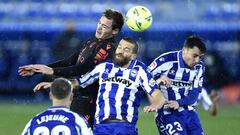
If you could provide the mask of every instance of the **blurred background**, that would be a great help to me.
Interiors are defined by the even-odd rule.
[[[0,0],[0,96],[1,102],[12,101],[16,103],[23,101],[28,104],[34,102],[41,102],[45,100],[47,96],[43,93],[33,94],[32,89],[39,81],[44,80],[44,76],[38,75],[31,77],[22,77],[17,74],[18,67],[23,65],[35,63],[46,64],[68,56],[78,49],[81,42],[93,36],[94,36],[97,23],[104,9],[109,8],[113,8],[118,10],[125,14],[128,9],[136,5],[143,5],[150,9],[153,15],[153,25],[147,30],[140,33],[133,32],[125,25],[122,31],[117,38],[118,40],[125,36],[129,36],[133,37],[140,43],[141,47],[139,58],[148,65],[158,56],[167,51],[177,50],[181,49],[184,41],[189,35],[194,34],[200,35],[207,44],[207,53],[204,59],[206,67],[205,83],[205,87],[209,92],[213,89],[219,92],[221,104],[234,105],[239,106],[240,96],[240,25],[240,0],[145,0],[123,0],[119,1],[115,0],[107,0],[103,1],[91,0],[86,1],[80,0]]]

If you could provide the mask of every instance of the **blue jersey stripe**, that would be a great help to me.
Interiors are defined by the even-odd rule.
[[[99,73],[99,91],[98,95],[96,112],[95,116],[96,120],[96,124],[100,123],[108,118],[116,118],[120,119],[127,118],[128,121],[133,124],[136,124],[138,117],[138,109],[140,102],[141,93],[139,89],[140,85],[146,94],[151,94],[157,86],[156,82],[152,79],[151,75],[147,69],[146,65],[141,62],[136,60],[132,60],[130,66],[127,68],[121,68],[115,65],[115,67],[112,61],[105,62],[98,65],[88,74],[94,74]],[[89,84],[89,81],[84,82],[83,86]],[[82,78],[86,78],[87,74],[80,78],[79,80],[81,81]],[[87,79],[90,80],[92,79]]]
[[[166,99],[171,100],[177,100],[182,99],[186,96],[187,96],[188,92],[192,90],[200,90],[202,89],[202,85],[204,73],[204,65],[202,61],[201,61],[196,65],[192,68],[189,68],[185,63],[182,57],[182,51],[171,51],[173,52],[168,52],[163,54],[158,57],[150,64],[149,69],[154,79],[158,79],[162,76],[166,76],[171,79],[172,83],[169,87],[162,86],[161,89],[164,92]],[[163,112],[164,110],[164,114],[169,114],[172,112],[166,107],[164,107]],[[181,108],[177,110],[182,112],[183,108],[180,107]]]

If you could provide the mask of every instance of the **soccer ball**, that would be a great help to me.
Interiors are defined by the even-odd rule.
[[[153,18],[152,20],[152,15],[150,11],[150,10],[143,6],[133,6],[135,7],[130,8],[127,13],[126,16],[126,23],[130,29],[136,32],[141,32],[145,30],[151,26],[152,22]]]

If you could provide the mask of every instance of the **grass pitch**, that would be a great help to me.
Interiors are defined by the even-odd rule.
[[[50,104],[51,103],[38,104],[34,104],[29,102],[27,103],[16,103],[18,102],[13,103],[1,102],[0,105],[0,117],[1,121],[0,126],[0,134],[3,135],[19,135],[29,120],[38,113],[46,109]],[[199,112],[200,118],[204,129],[206,133],[206,134],[211,135],[235,135],[239,134],[239,130],[240,120],[240,105],[238,104],[236,105],[220,105],[219,108],[219,112],[217,116],[215,117],[210,116],[207,112],[203,111],[200,107]],[[156,135],[158,134],[157,129],[154,122],[154,114],[152,113],[143,113],[143,109],[141,108],[139,109],[139,113],[138,130],[140,135]]]

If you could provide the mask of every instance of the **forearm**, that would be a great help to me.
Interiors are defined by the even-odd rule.
[[[46,66],[48,66],[53,68],[54,67],[65,67],[73,65],[75,65],[77,61],[79,52],[77,52],[72,55],[64,59],[51,63]]]
[[[72,77],[82,75],[82,70],[81,65],[73,65],[75,66],[63,67],[59,67],[53,68],[53,74],[57,76],[68,77]]]
[[[213,103],[209,110],[210,114],[214,116],[218,115],[217,114],[217,104],[215,103]]]
[[[149,101],[150,99],[151,104],[157,106],[157,108],[161,108],[164,104],[165,103],[165,99],[162,93],[159,89],[155,89],[155,91],[151,94],[153,95],[149,96]]]
[[[190,90],[187,96],[181,99],[177,100],[177,101],[180,107],[181,106],[190,105],[196,102],[198,98],[199,94],[199,91],[196,89],[192,89],[194,90]]]
[[[71,82],[74,89],[76,89],[80,87],[78,81],[75,79],[70,79]]]

